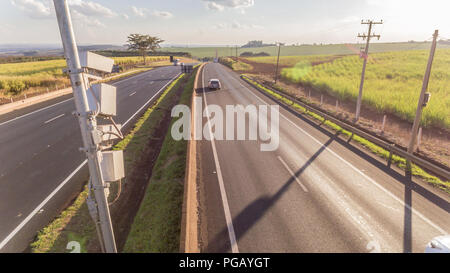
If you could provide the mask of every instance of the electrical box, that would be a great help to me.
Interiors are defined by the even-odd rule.
[[[88,51],[83,51],[79,53],[80,63],[83,68],[86,68],[100,71],[104,72],[111,73],[114,64],[114,60],[110,58],[105,57]]]
[[[102,136],[102,141],[109,141],[114,140],[120,138],[116,135],[121,135],[121,134],[116,128],[114,125],[99,125],[98,124],[97,129],[103,133]],[[117,127],[120,131],[121,129],[121,124],[116,124]],[[115,133],[113,134],[107,133],[109,132]]]
[[[124,166],[123,153],[122,149],[118,151],[106,151],[102,152],[102,158],[100,164],[101,169],[103,176],[104,181],[111,182],[119,180],[125,177]]]
[[[116,87],[102,83],[98,84],[94,84],[87,91],[88,102],[89,106],[89,110],[94,111],[98,111],[100,115],[109,116],[115,116],[117,111],[116,102]],[[101,109],[97,109],[99,105]]]
[[[431,93],[427,92],[424,94],[423,107],[427,106],[427,105],[429,102],[431,97]]]

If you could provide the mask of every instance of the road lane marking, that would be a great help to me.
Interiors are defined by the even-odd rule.
[[[130,97],[136,94],[138,92],[134,92],[129,95]]]
[[[39,210],[46,205],[46,204],[55,194],[59,192],[64,185],[88,162],[85,160],[54,190],[22,221],[7,237],[0,242],[0,250],[28,223],[32,218],[32,217],[36,215]],[[136,113],[131,116],[123,125],[124,126],[134,118],[145,106],[149,104],[152,99],[181,74],[180,72],[165,85],[153,96],[140,108],[136,112]]]
[[[296,181],[300,186],[303,190],[304,192],[308,192],[308,189],[303,185],[295,174],[289,167],[285,161],[280,157],[282,156],[277,156],[278,158],[290,174],[291,176],[295,178]]]
[[[434,223],[425,216],[413,208],[409,205],[405,203],[399,198],[392,193],[367,175],[354,166],[349,162],[340,156],[332,150],[326,146],[323,148],[339,159],[347,165],[385,193],[420,218],[425,222],[437,230],[444,235],[448,233],[443,229]],[[322,146],[325,146],[321,142],[308,133],[288,118],[280,112],[280,116],[290,123],[296,128],[312,139],[315,142]],[[251,94],[266,105],[270,105],[262,99],[252,92],[249,88],[245,86],[238,80],[231,76],[230,77],[238,83]]]
[[[181,74],[182,73],[179,73],[174,77],[167,83],[153,96],[140,108],[139,109],[136,113],[129,118],[123,125],[124,126],[136,116],[147,104],[151,102],[151,100],[155,97],[167,86]]]
[[[231,215],[225,190],[224,183],[218,157],[214,139],[214,135],[212,131],[209,115],[208,106],[205,94],[204,73],[205,67],[202,71],[202,79],[203,97],[205,105],[205,109],[207,116],[209,131],[214,159],[215,164],[217,173],[217,177],[219,182],[220,191],[223,205],[226,222],[231,245],[232,253],[239,253],[239,251],[236,238]],[[195,99],[194,102],[195,104]]]
[[[14,121],[25,117],[42,111],[58,105],[69,101],[74,99],[72,98],[65,100],[57,103],[40,109],[23,115],[12,119],[4,122],[2,123],[0,123],[0,126],[3,125],[7,124]]]
[[[44,122],[44,124],[46,124],[51,122],[65,115],[66,114],[62,114],[60,115],[59,115],[55,117]]]
[[[14,121],[25,117],[42,111],[58,105],[68,101],[73,100],[73,98],[71,98],[54,104],[37,110],[23,115],[1,123],[0,122],[0,126],[7,124]],[[123,82],[127,81],[140,76],[147,73],[148,72],[154,71],[155,70],[150,70],[141,73],[135,76],[128,78],[122,80],[114,83],[111,85],[116,85]]]
[[[67,183],[87,162],[87,160],[85,160],[56,188],[51,192],[49,196],[42,201],[21,223],[4,239],[0,243],[0,249],[2,249],[20,230],[30,221],[32,217],[39,213],[48,201]]]

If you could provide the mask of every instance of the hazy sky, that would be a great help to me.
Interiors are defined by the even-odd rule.
[[[443,37],[450,38],[450,0],[285,0],[69,0],[78,42],[85,44],[98,44],[103,43],[124,44],[129,33],[140,33],[160,36],[166,43],[189,45],[198,44],[225,45],[242,44],[250,40],[262,40],[266,42],[305,43],[330,43],[357,42],[356,34],[367,31],[367,26],[359,24],[361,19],[383,19],[385,24],[375,26],[375,32],[382,35],[380,42],[385,42],[415,40],[422,41],[430,38],[435,29],[439,29]],[[0,0],[0,44],[11,43],[60,43],[60,39],[52,0]]]

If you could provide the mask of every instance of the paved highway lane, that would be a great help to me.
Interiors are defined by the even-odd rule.
[[[200,141],[198,146],[200,173],[201,235],[202,251],[207,252],[392,252],[423,252],[426,245],[433,237],[450,232],[449,196],[419,181],[407,181],[398,169],[387,169],[384,162],[346,142],[308,120],[280,107],[279,126],[280,144],[277,150],[270,152],[260,152],[261,141],[230,141],[224,140]],[[223,89],[218,91],[197,92],[203,99],[203,106],[212,104],[219,105],[224,111],[226,105],[272,105],[277,104],[241,80],[237,74],[219,64],[208,64],[204,70],[204,77],[199,86],[205,86],[210,78],[219,78]],[[205,125],[208,119],[202,118]]]
[[[14,252],[23,251],[36,233],[40,229],[52,219],[62,207],[70,201],[81,188],[88,175],[85,163],[85,157],[78,149],[82,144],[78,122],[72,114],[75,110],[74,101],[69,97],[63,97],[50,103],[44,103],[41,108],[34,106],[0,118],[0,252]],[[115,119],[117,123],[123,124],[126,130],[152,100],[155,95],[174,78],[180,73],[180,67],[162,67],[127,78],[118,80],[112,83],[117,87],[117,104],[118,114]]]

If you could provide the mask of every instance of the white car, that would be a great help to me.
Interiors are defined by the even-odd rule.
[[[427,245],[425,251],[425,253],[450,253],[450,235],[447,235],[443,236],[439,236],[432,239]]]
[[[208,84],[208,88],[211,89],[221,89],[221,84],[219,80],[217,79],[210,79]]]

